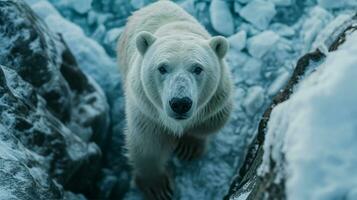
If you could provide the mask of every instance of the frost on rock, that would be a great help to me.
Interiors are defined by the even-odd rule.
[[[253,0],[240,10],[240,16],[257,27],[257,28],[262,30],[267,28],[269,25],[271,20],[272,20],[276,13],[275,6],[272,2],[268,1],[260,0]]]
[[[47,13],[42,11],[53,9],[53,7],[48,1],[39,1],[31,5],[35,12],[39,14],[49,27],[53,31],[62,35],[69,48],[75,57],[81,69],[92,77],[104,91],[110,107],[110,116],[111,122],[108,131],[102,133],[108,135],[105,145],[101,146],[104,155],[103,168],[97,184],[99,188],[96,192],[96,198],[107,199],[121,199],[123,195],[129,187],[129,170],[126,159],[123,154],[123,141],[124,114],[124,104],[123,93],[121,85],[121,80],[116,63],[108,55],[103,47],[94,40],[86,36],[82,29],[74,23],[70,22],[57,13]],[[113,33],[114,36],[119,33]],[[112,31],[115,32],[120,30]]]
[[[250,38],[249,39],[247,43],[247,47],[250,54],[251,55],[256,58],[261,58],[269,51],[275,48],[272,47],[278,42],[278,41],[280,37],[275,32],[271,31],[265,31],[261,33]]]
[[[265,151],[271,154],[275,162],[284,169],[281,173],[289,174],[285,181],[287,198],[292,200],[305,199],[314,199],[318,200],[329,199],[344,199],[351,200],[356,198],[357,178],[357,160],[353,153],[357,151],[356,145],[351,141],[356,141],[357,137],[356,133],[357,129],[356,125],[357,109],[355,105],[357,97],[355,90],[357,71],[356,67],[357,61],[356,52],[357,32],[346,33],[346,41],[334,52],[329,53],[324,61],[314,73],[303,81],[288,101],[276,107],[272,113],[268,126],[267,136],[272,143],[266,143]],[[263,165],[267,163],[268,158],[264,158]],[[284,162],[280,155],[284,151]],[[354,30],[357,28],[356,22]]]
[[[211,22],[214,29],[221,34],[226,35],[230,35],[234,33],[234,22],[233,17],[231,13],[230,8],[225,0],[212,0],[210,7],[210,12]]]
[[[231,199],[238,199],[243,196],[247,199],[290,199],[294,200],[307,199],[346,199],[351,200],[356,198],[357,174],[355,166],[357,162],[354,154],[357,150],[352,141],[356,141],[356,107],[357,95],[352,92],[355,88],[357,71],[355,67],[357,63],[356,55],[357,49],[355,45],[357,41],[357,17],[352,17],[340,26],[335,26],[329,37],[323,36],[321,42],[324,42],[328,50],[325,55],[319,49],[305,55],[298,60],[295,70],[286,85],[273,99],[270,106],[266,109],[260,121],[256,136],[250,146],[243,164],[226,198]],[[284,75],[278,82],[283,81]],[[276,88],[273,83],[272,87]]]
[[[70,194],[63,189],[80,192],[94,186],[94,182],[100,169],[101,151],[97,144],[102,145],[106,139],[109,121],[108,113],[109,109],[103,92],[92,79],[83,73],[79,68],[76,60],[61,36],[53,33],[48,28],[23,1],[2,0],[0,4],[0,42],[2,46],[0,50],[0,104],[1,114],[0,126],[2,149],[0,155],[0,163],[2,176],[0,190],[18,199],[62,199]],[[71,195],[79,198],[81,196]]]

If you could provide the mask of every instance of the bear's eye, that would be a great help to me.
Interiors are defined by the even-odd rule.
[[[162,74],[166,74],[167,72],[166,66],[165,65],[161,65],[158,69],[161,75]]]
[[[201,66],[195,66],[194,71],[193,69],[193,73],[195,73],[197,75],[201,74],[201,73],[203,70]]]

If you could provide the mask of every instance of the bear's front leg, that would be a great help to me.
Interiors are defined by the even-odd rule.
[[[189,161],[201,157],[206,151],[210,136],[215,133],[224,126],[224,125],[228,120],[230,113],[232,109],[232,104],[230,100],[220,111],[213,115],[203,122],[191,128],[178,140],[178,144],[175,150],[175,152],[179,159],[183,160],[187,160]]]
[[[189,161],[196,159],[200,157],[206,152],[207,146],[207,140],[209,140],[205,137],[197,137],[187,134],[188,135],[184,135],[179,139],[175,152],[179,159]]]
[[[173,183],[171,177],[166,169],[166,164],[173,150],[175,140],[174,137],[163,131],[163,128],[157,126],[152,122],[143,121],[143,116],[141,119],[136,121],[137,123],[128,121],[128,129],[126,135],[126,147],[128,151],[128,158],[133,168],[133,172],[134,180],[137,186],[144,194],[146,199],[152,200],[161,199],[167,200],[172,199],[173,193]]]

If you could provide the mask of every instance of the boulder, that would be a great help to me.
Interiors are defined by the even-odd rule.
[[[2,45],[0,49],[0,131],[2,148],[0,155],[0,186],[4,199],[14,198],[21,199],[61,199],[70,197],[74,199],[83,199],[83,196],[71,194],[64,191],[69,190],[86,193],[90,192],[100,171],[101,151],[98,145],[103,145],[106,139],[109,122],[107,101],[104,94],[94,81],[80,70],[74,57],[61,36],[53,33],[46,26],[23,1],[2,0],[0,4],[0,40]]]

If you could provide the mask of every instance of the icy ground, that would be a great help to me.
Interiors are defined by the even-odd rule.
[[[262,0],[237,0],[233,1],[214,0],[210,1],[198,0],[180,0],[180,5],[193,15],[214,35],[221,34],[228,37],[232,47],[227,58],[234,76],[234,80],[236,87],[236,102],[231,121],[213,140],[207,155],[197,161],[186,163],[173,159],[176,188],[176,195],[178,199],[221,199],[226,194],[234,175],[239,167],[244,156],[245,148],[254,134],[262,112],[269,103],[271,98],[284,84],[288,79],[298,57],[306,52],[310,51],[317,35],[324,27],[338,15],[342,13],[353,13],[356,5],[356,0],[331,1],[325,0]],[[128,182],[128,173],[123,159],[119,156],[123,125],[123,101],[119,75],[116,67],[115,52],[116,41],[122,30],[126,20],[132,11],[144,6],[151,1],[143,0],[50,0],[51,4],[44,0],[26,0],[31,6],[46,22],[51,29],[61,33],[78,61],[81,68],[95,79],[104,90],[108,98],[111,108],[113,147],[109,147],[103,152],[109,151],[107,164],[109,169],[115,171],[116,178],[120,182]],[[125,195],[125,199],[132,200],[141,198],[137,190],[131,189]],[[289,185],[298,184],[297,180]],[[291,170],[299,170],[299,166]],[[300,158],[295,158],[297,163]]]

